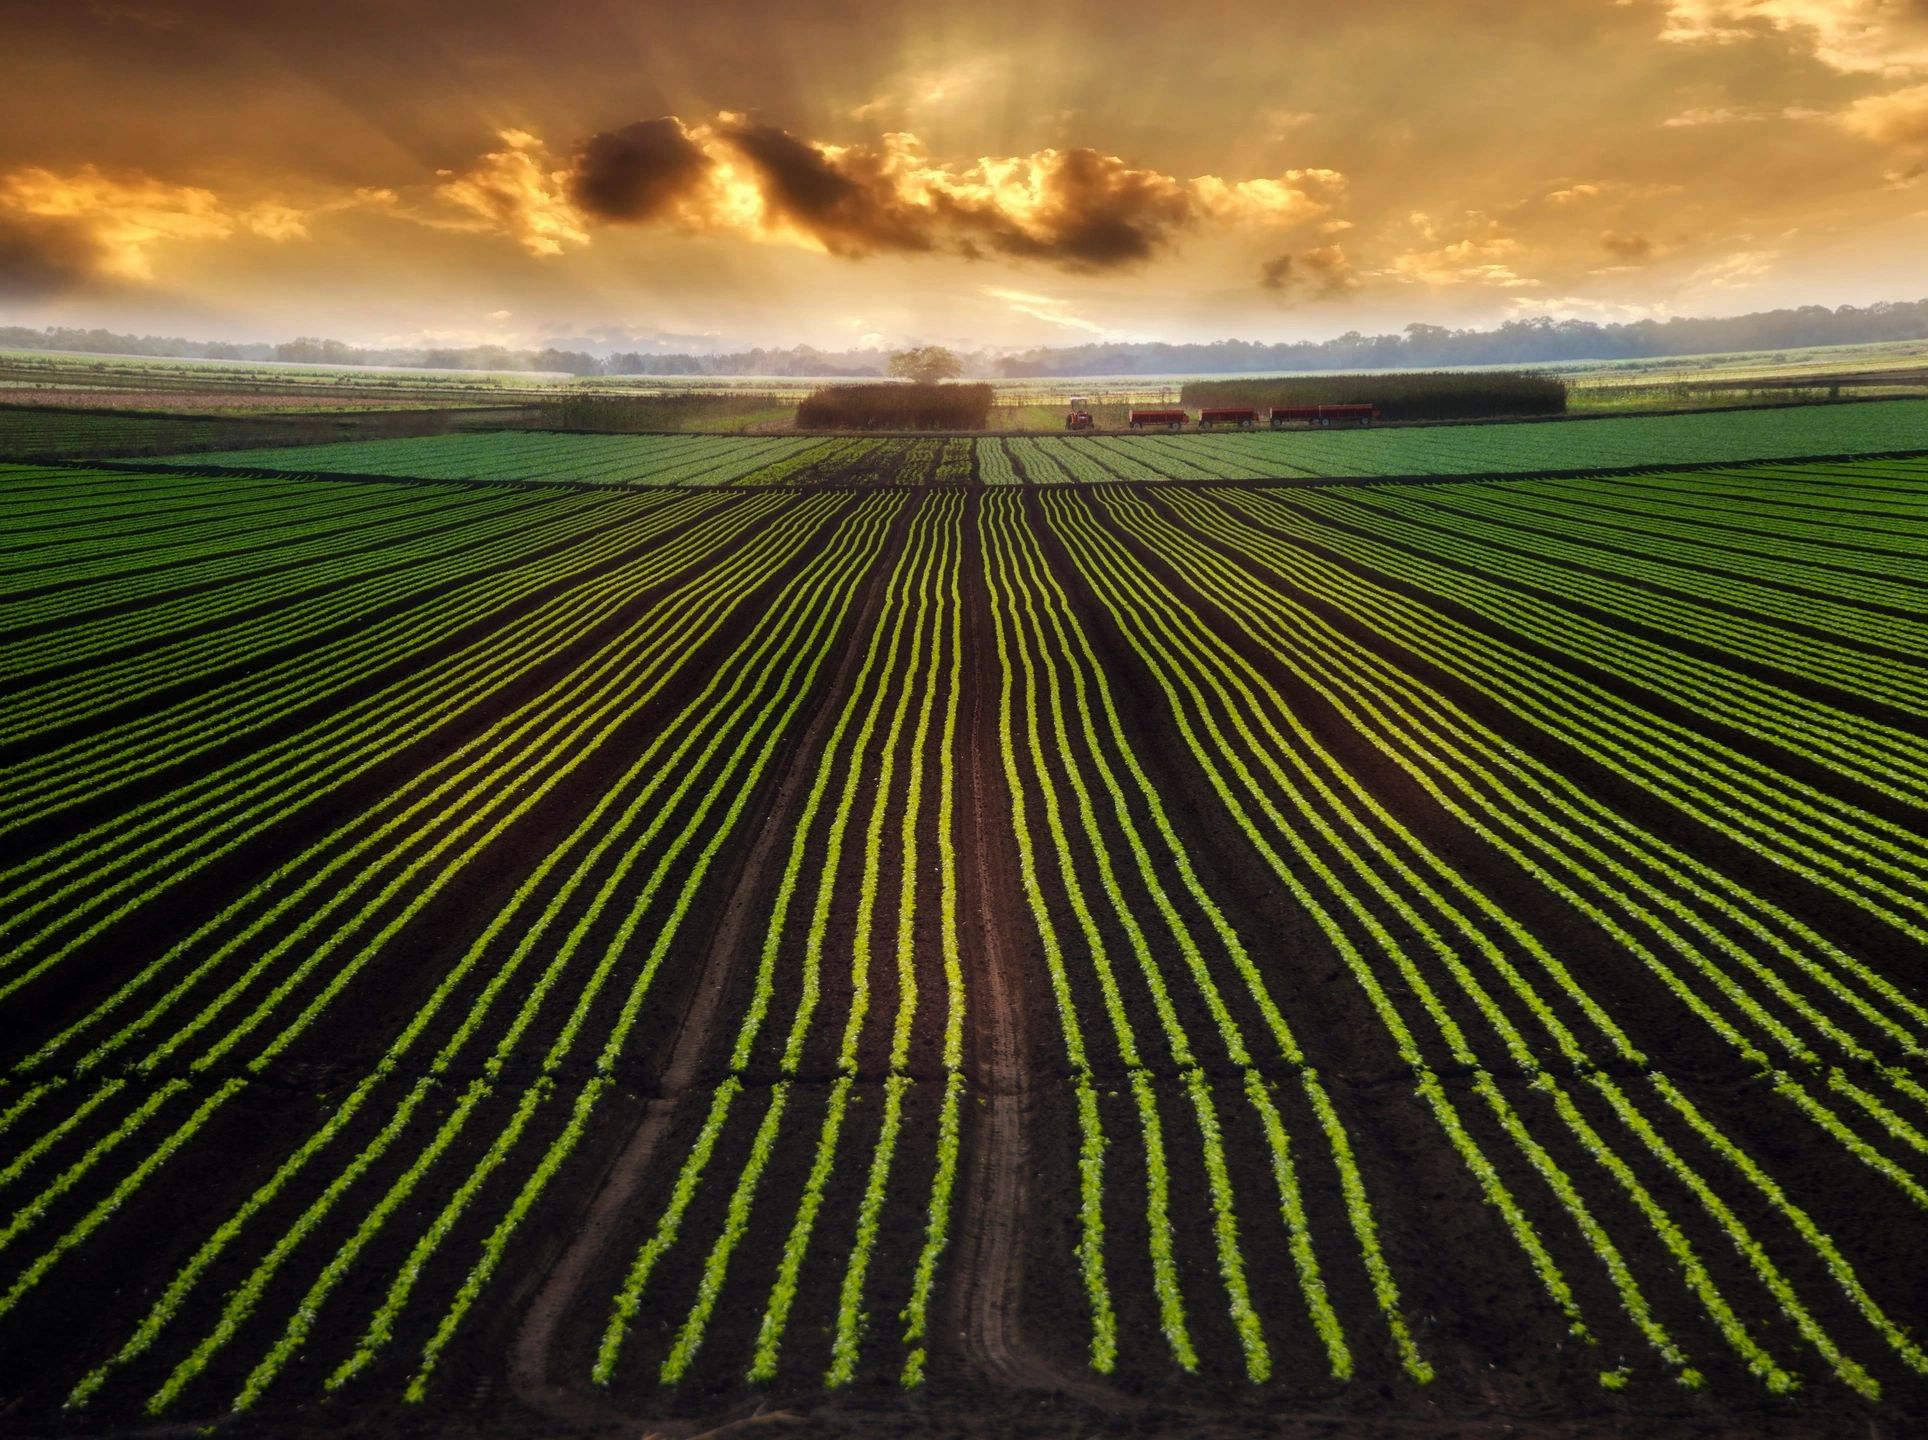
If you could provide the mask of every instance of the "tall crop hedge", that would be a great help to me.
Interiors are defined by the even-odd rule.
[[[1349,403],[1376,403],[1386,420],[1440,420],[1510,416],[1557,415],[1567,410],[1567,385],[1561,378],[1533,372],[1414,372],[1382,374],[1337,374],[1286,378],[1191,381],[1182,386],[1181,401],[1185,406],[1301,406]]]
[[[795,424],[802,429],[972,430],[985,428],[994,395],[993,386],[980,384],[867,384],[830,386],[813,392],[800,403]]]

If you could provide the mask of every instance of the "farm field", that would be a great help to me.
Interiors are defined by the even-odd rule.
[[[203,443],[233,429],[214,421],[175,416],[64,412],[36,413],[30,409],[0,410],[0,454],[20,458],[99,454],[126,446],[185,447]]]
[[[13,405],[9,399],[0,409],[0,462],[137,459],[146,463],[184,451],[231,451],[246,445],[292,450],[324,443],[346,443],[358,437],[417,437],[487,425],[492,431],[512,422],[521,413],[504,409],[371,407],[278,413],[262,409],[222,414],[147,413],[141,410],[72,410]]]
[[[1407,486],[1083,485],[1086,480],[1226,480],[1255,455],[1401,441],[1505,445],[1607,432],[1617,421],[1476,431],[1056,440],[455,436],[365,444],[365,463],[434,453],[455,470],[414,483],[0,465],[0,1398],[7,1424],[85,1434],[246,1414],[271,1432],[342,1427],[416,1403],[502,1434],[748,1415],[763,1402],[892,1434],[1150,1422],[1224,1435],[1282,1406],[1360,1426],[1500,1415],[1548,1436],[1579,1415],[1640,1433],[1868,1433],[1928,1407],[1928,460],[1907,458]],[[1901,403],[1815,412],[1862,428],[1780,441],[1901,450],[1923,411]]]
[[[271,449],[176,458],[167,463],[434,479],[613,487],[744,486],[850,483],[886,485],[961,484],[970,481],[973,441],[967,437],[909,439],[876,437],[812,438],[795,436],[599,435],[535,432],[494,432]]]
[[[226,452],[179,457],[177,463],[299,472],[617,486],[806,485],[837,483],[880,485],[984,484],[1488,474],[1884,453],[1928,449],[1928,399],[1685,416],[1617,417],[1590,421],[1307,432],[924,438],[759,436],[727,437],[491,432]]]
[[[229,405],[294,403],[326,397],[326,403],[389,403],[399,399],[415,402],[471,403],[555,391],[563,376],[522,373],[264,363],[0,348],[0,387],[119,395],[124,392],[173,393],[193,397],[227,396]]]

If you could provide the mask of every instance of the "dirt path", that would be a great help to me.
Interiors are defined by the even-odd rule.
[[[972,659],[967,733],[970,825],[964,838],[974,857],[966,876],[976,930],[970,1061],[976,1084],[986,1103],[977,1108],[971,1143],[971,1167],[958,1221],[953,1320],[968,1369],[1009,1390],[1053,1392],[1109,1411],[1129,1406],[1132,1402],[1084,1369],[1061,1366],[1023,1338],[1025,1247],[1033,1221],[1034,1165],[1027,1137],[1025,1068],[1027,1015],[1022,974],[1022,949],[1011,932],[1026,909],[1007,858],[1014,849],[1003,820],[1009,813],[997,764],[996,700],[1002,683],[991,633],[981,554],[970,546],[979,568],[967,584],[966,645]]]
[[[1007,925],[1013,912],[994,887],[990,859],[1002,838],[985,795],[985,752],[993,743],[984,712],[988,684],[974,684],[968,726],[970,843],[973,852],[978,971],[971,1037],[976,1080],[987,1102],[978,1112],[973,1145],[972,1177],[959,1218],[956,1283],[957,1327],[968,1365],[989,1378],[1020,1387],[1052,1384],[1056,1376],[1021,1343],[1020,1320],[1024,1267],[1024,1219],[1029,1207],[1029,1169],[1025,1143],[1020,1036],[1024,1024]],[[973,652],[983,658],[987,647],[977,643]]]
[[[762,821],[737,870],[702,966],[702,977],[684,1010],[657,1085],[662,1097],[649,1101],[640,1122],[602,1175],[570,1241],[543,1278],[519,1328],[510,1354],[510,1379],[517,1398],[530,1409],[553,1420],[580,1425],[614,1424],[635,1418],[592,1390],[552,1378],[551,1361],[559,1330],[649,1175],[682,1097],[693,1086],[712,1037],[718,1010],[743,956],[752,952],[751,927],[761,919],[766,878],[779,866],[779,847],[788,842],[798,800],[865,650],[860,641],[876,623],[895,558],[916,505],[907,503],[882,545],[840,659],[822,687],[823,697],[791,752],[781,781],[765,808]]]

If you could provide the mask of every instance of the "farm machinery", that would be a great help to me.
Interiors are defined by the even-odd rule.
[[[1370,404],[1333,404],[1301,407],[1272,407],[1269,418],[1271,429],[1278,430],[1292,424],[1302,423],[1317,428],[1329,428],[1335,425],[1370,426],[1380,415],[1378,408]]]
[[[1070,412],[1066,418],[1065,427],[1067,431],[1089,431],[1095,429],[1095,420],[1089,408],[1089,400],[1085,397],[1072,397],[1069,402]]]
[[[1189,419],[1188,411],[1181,409],[1158,408],[1154,409],[1134,409],[1129,412],[1129,427],[1133,430],[1162,427],[1174,431],[1181,429]]]
[[[1258,424],[1259,414],[1255,408],[1243,407],[1202,408],[1199,418],[1199,429],[1210,429],[1217,425],[1235,426],[1241,429],[1252,429]]]

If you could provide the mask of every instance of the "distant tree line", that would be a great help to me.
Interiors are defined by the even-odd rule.
[[[461,370],[547,371],[583,375],[604,374],[604,361],[595,355],[559,349],[515,350],[493,344],[462,348],[371,348],[354,346],[335,339],[303,337],[281,343],[198,341],[177,337],[122,334],[99,329],[51,327],[42,330],[8,325],[0,328],[0,349],[37,350],[167,358],[186,358],[250,363],[269,362],[340,366],[375,366]]]
[[[1715,318],[1677,318],[1609,324],[1542,317],[1509,321],[1486,331],[1413,323],[1397,334],[1365,335],[1354,331],[1327,341],[1272,344],[1232,340],[1204,344],[1102,343],[1041,349],[1001,358],[995,373],[1010,377],[1133,374],[1199,374],[1301,370],[1390,369],[1633,359],[1928,338],[1928,301],[1884,302],[1865,307],[1810,306]]]
[[[612,375],[655,376],[751,376],[777,378],[876,378],[884,375],[888,357],[881,351],[826,352],[807,345],[785,350],[759,347],[745,351],[704,354],[659,354],[627,352],[613,353],[605,363],[605,373]]]
[[[1816,305],[1716,318],[1678,318],[1609,324],[1541,317],[1508,321],[1493,329],[1457,329],[1414,322],[1398,333],[1367,335],[1354,331],[1329,340],[1275,343],[1228,340],[1199,344],[1099,342],[1069,347],[1042,347],[1014,354],[990,351],[961,352],[963,374],[975,377],[1031,377],[1415,368],[1632,359],[1928,338],[1928,300],[1830,308]],[[0,348],[335,365],[377,365],[465,370],[540,370],[582,375],[646,376],[883,377],[891,357],[878,350],[825,351],[807,346],[755,349],[714,354],[619,352],[605,357],[564,349],[516,350],[490,345],[463,348],[369,349],[309,336],[279,344],[211,342],[70,328],[0,327]]]

